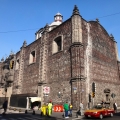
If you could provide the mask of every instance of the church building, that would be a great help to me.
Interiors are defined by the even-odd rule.
[[[0,103],[2,103],[3,99],[8,99],[9,103],[9,107],[25,108],[29,109],[30,100],[34,101],[38,101],[42,104],[51,100],[55,104],[62,104],[67,101],[68,103],[72,103],[74,109],[77,109],[81,102],[83,102],[85,110],[86,109],[93,106],[94,104],[101,103],[102,100],[112,107],[113,102],[116,101],[119,108],[120,106],[120,63],[118,57],[117,44],[112,34],[109,35],[105,29],[100,23],[98,19],[94,21],[86,21],[81,15],[76,5],[75,5],[72,13],[70,17],[65,21],[63,21],[63,16],[58,12],[54,17],[54,21],[50,25],[45,23],[45,26],[39,29],[35,34],[35,39],[29,46],[25,40],[19,51],[15,54],[10,54],[8,58],[1,60],[0,65],[0,96],[1,100]],[[34,98],[36,100],[31,100]]]

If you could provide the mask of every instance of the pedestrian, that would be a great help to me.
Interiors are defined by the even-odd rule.
[[[46,116],[47,114],[47,109],[48,105],[47,107],[46,103],[43,103],[40,109],[39,109],[41,112],[41,116]]]
[[[115,113],[117,113],[117,103],[115,102],[114,101],[113,106]]]
[[[1,114],[5,115],[7,110],[8,102],[6,99],[3,104],[3,106],[4,112]]]
[[[64,107],[65,114],[65,118],[70,118],[68,116],[69,106],[67,100],[65,104],[64,102],[63,108]]]
[[[79,108],[80,106],[80,114],[83,115],[83,111],[84,107],[83,106],[83,102],[81,102]]]
[[[102,99],[101,104],[103,108],[105,105],[105,103]]]
[[[71,103],[69,105],[69,113],[70,111],[69,116],[72,117],[72,109],[73,107]]]
[[[52,114],[52,102],[51,100],[48,104],[48,116],[51,116]]]

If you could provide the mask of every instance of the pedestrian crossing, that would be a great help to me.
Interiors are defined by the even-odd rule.
[[[24,116],[20,117],[20,116],[16,118],[15,116],[15,118],[13,117],[5,118],[7,117],[1,116],[0,115],[0,120],[43,120],[43,118],[41,118],[38,116],[34,116],[28,115],[30,116]]]

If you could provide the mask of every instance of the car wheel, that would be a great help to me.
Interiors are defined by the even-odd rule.
[[[111,113],[110,116],[113,117],[113,113]]]
[[[86,116],[85,114],[85,118],[88,118],[87,114]]]
[[[100,119],[103,119],[103,115],[101,113],[100,115]]]

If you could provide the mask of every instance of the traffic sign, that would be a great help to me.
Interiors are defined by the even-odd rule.
[[[50,92],[50,87],[45,86],[43,89],[43,93],[45,94],[49,94]]]
[[[115,98],[116,95],[113,93],[111,95],[112,98]]]

